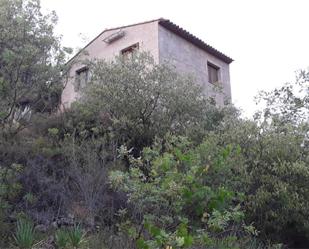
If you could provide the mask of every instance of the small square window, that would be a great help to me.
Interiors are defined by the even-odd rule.
[[[89,80],[89,71],[88,67],[84,67],[76,71],[76,86],[77,90],[79,90],[85,87],[87,84]]]
[[[216,66],[210,63],[207,63],[208,71],[208,82],[213,84],[219,81],[219,67]]]
[[[133,54],[137,51],[139,50],[139,43],[137,43],[135,44],[130,46],[122,50],[121,51],[121,55],[125,58],[132,58]]]

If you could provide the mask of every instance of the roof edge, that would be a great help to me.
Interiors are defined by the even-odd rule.
[[[157,22],[162,26],[167,29],[181,37],[198,47],[207,52],[217,57],[223,61],[229,64],[234,61],[234,60],[216,49],[206,43],[192,34],[175,24],[168,19],[162,18],[160,18],[147,21],[132,24],[124,26],[115,27],[113,28],[105,29],[89,42],[73,56],[65,63],[68,64],[80,54],[84,50],[90,45],[99,37],[104,33],[108,31],[111,31],[119,29],[145,24],[153,22]]]
[[[233,59],[214,48],[195,36],[177,25],[170,21],[171,20],[161,18],[158,21],[160,25],[172,32],[188,41],[201,49],[217,57],[223,61],[229,64],[234,61]]]
[[[140,25],[155,22],[160,22],[161,20],[165,20],[167,19],[159,18],[157,19],[155,19],[147,21],[136,23],[124,26],[115,27],[113,28],[105,29],[89,42],[73,56],[65,63],[68,64],[75,58],[85,49],[90,45],[99,37],[104,33],[108,31],[111,31],[123,28],[125,28]]]

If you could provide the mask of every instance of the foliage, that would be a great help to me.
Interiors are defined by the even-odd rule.
[[[68,195],[73,197],[73,199],[67,198],[66,202],[69,204],[73,214],[77,218],[83,223],[91,227],[95,227],[95,220],[108,223],[112,223],[115,210],[117,210],[122,201],[120,195],[111,191],[108,185],[108,170],[117,165],[117,153],[115,145],[109,141],[104,137],[96,138],[95,135],[89,135],[85,129],[81,138],[74,138],[74,136],[67,136],[61,145],[63,149],[63,153],[67,164],[67,169],[66,174],[69,179],[68,191]]]
[[[279,127],[283,123],[295,124],[299,124],[308,121],[309,113],[308,114],[309,106],[309,98],[308,94],[309,84],[309,70],[301,70],[297,72],[296,81],[287,83],[281,87],[275,89],[271,91],[261,91],[256,98],[257,103],[264,103],[264,109],[256,114],[259,116],[261,116],[266,120],[272,120],[272,122],[277,122]]]
[[[243,166],[244,170],[240,178],[232,178],[231,181],[236,183],[236,179],[240,184],[237,189],[243,192],[245,197],[245,202],[246,218],[248,222],[253,222],[259,231],[261,238],[288,244],[292,247],[306,247],[308,244],[308,225],[307,218],[309,214],[306,207],[309,202],[309,194],[307,185],[308,179],[308,144],[307,140],[308,130],[308,126],[299,119],[295,120],[293,115],[288,114],[289,112],[282,112],[275,106],[271,105],[267,108],[282,114],[279,115],[275,114],[267,116],[267,120],[258,121],[228,120],[222,124],[215,136],[220,144],[232,144],[240,146],[242,158],[238,163]],[[268,98],[274,98],[271,92]],[[288,104],[285,108],[289,109]],[[284,108],[283,105],[279,108]]]
[[[201,130],[210,129],[216,125],[216,118],[220,119],[220,112],[210,104],[207,98],[203,93],[201,86],[197,85],[192,78],[179,74],[169,65],[155,63],[154,59],[148,53],[137,53],[130,59],[126,59],[119,57],[110,62],[99,60],[88,62],[92,77],[91,83],[83,90],[80,103],[75,106],[78,112],[83,113],[84,116],[99,117],[98,123],[104,123],[107,129],[112,130],[117,141],[121,144],[126,144],[130,147],[133,146],[135,151],[139,151],[145,146],[150,145],[156,135],[162,137],[168,132],[183,134],[189,133],[193,130]]]
[[[34,243],[34,228],[33,223],[28,220],[24,219],[19,219],[17,222],[17,226],[15,236],[14,236],[16,243],[20,249],[30,249]]]
[[[132,249],[136,249],[135,242],[134,244],[132,240],[129,236],[122,233],[115,233],[114,229],[105,228],[101,228],[100,230],[91,234],[87,237],[87,241],[85,244],[86,249],[87,247],[93,249],[116,249],[121,248]]]
[[[67,231],[63,229],[60,229],[56,231],[55,236],[55,243],[57,248],[60,249],[64,249],[67,245],[69,241],[68,233]]]
[[[10,233],[11,225],[8,220],[8,215],[12,207],[19,195],[22,187],[18,179],[18,178],[22,171],[22,165],[17,164],[13,164],[8,168],[0,166],[0,242],[0,247],[8,238]]]
[[[81,92],[81,100],[73,104],[71,109],[55,115],[49,114],[56,110],[62,86],[61,71],[65,77],[67,67],[63,65],[66,52],[53,32],[56,19],[54,13],[46,15],[41,14],[39,0],[5,0],[0,2],[0,227],[0,247],[8,248],[13,228],[19,213],[24,213],[33,220],[17,219],[15,242],[20,248],[30,248],[34,242],[34,224],[55,225],[61,227],[61,221],[67,221],[68,228],[57,230],[55,234],[55,242],[58,248],[73,247],[106,248],[193,248],[285,248],[303,248],[309,246],[309,208],[308,93],[309,71],[301,71],[295,83],[289,83],[278,89],[260,94],[257,98],[264,103],[264,109],[257,113],[254,120],[241,120],[238,110],[231,106],[218,107],[203,94],[203,88],[195,84],[194,79],[177,73],[170,65],[157,64],[149,54],[137,53],[129,59],[119,57],[110,62],[98,60],[82,62],[89,66],[92,77],[90,84]],[[83,228],[92,230],[85,242]]]
[[[0,207],[0,248],[2,248],[6,246],[8,241],[9,241],[11,226],[7,221],[7,210],[2,207],[1,209]]]
[[[129,156],[131,165],[129,172],[113,171],[110,176],[112,185],[128,193],[128,202],[131,207],[124,216],[128,218],[119,228],[127,230],[131,236],[135,237],[139,248],[160,248],[169,246],[173,248],[184,248],[189,247],[196,243],[204,243],[198,239],[203,234],[209,234],[212,238],[221,235],[225,237],[243,232],[245,226],[243,222],[244,215],[241,209],[241,194],[233,191],[223,184],[216,186],[208,175],[215,178],[220,176],[221,172],[230,161],[237,159],[239,152],[236,150],[223,148],[216,151],[212,150],[207,141],[196,148],[184,137],[167,136],[164,140],[158,140],[152,148],[144,148],[142,157],[137,159],[131,156],[125,148],[120,151],[124,155]],[[146,230],[148,235],[144,235]]]
[[[57,18],[54,12],[44,15],[41,12],[39,0],[3,0],[0,3],[0,90],[0,123],[2,128],[8,129],[9,133],[13,134],[21,130],[29,120],[31,112],[40,111],[47,111],[49,112],[54,111],[60,96],[61,86],[61,72],[66,52],[60,45],[60,39],[56,37],[53,31]]]
[[[79,225],[76,225],[68,231],[68,234],[69,242],[73,248],[79,248],[84,241],[83,237],[84,237],[83,233]]]
[[[23,167],[22,165],[13,163],[10,167],[1,167],[0,165],[0,208],[4,209],[9,207],[10,203],[11,202],[17,197],[21,189],[21,185],[19,181],[18,180],[18,176],[21,174]]]

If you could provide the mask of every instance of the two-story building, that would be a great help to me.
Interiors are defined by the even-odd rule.
[[[61,100],[64,108],[69,107],[71,103],[77,99],[79,95],[79,90],[74,83],[78,80],[78,85],[85,85],[89,79],[88,69],[80,63],[84,59],[90,59],[95,58],[100,59],[111,60],[118,55],[127,55],[137,50],[150,52],[157,63],[168,63],[174,66],[178,72],[193,75],[197,83],[202,85],[204,93],[208,96],[214,97],[217,103],[222,106],[225,101],[231,101],[231,93],[229,65],[233,60],[206,43],[170,21],[166,19],[158,19],[150,21],[105,30],[96,37],[68,62],[73,64],[69,72],[69,76],[64,89]],[[220,93],[216,90],[221,89]]]

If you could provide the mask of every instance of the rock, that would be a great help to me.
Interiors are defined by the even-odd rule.
[[[35,225],[35,230],[39,232],[46,233],[48,229],[48,227],[46,225],[40,224],[36,226]]]
[[[57,221],[53,221],[55,222],[51,222],[53,223],[51,224],[53,228],[56,228],[57,230],[58,226]]]
[[[58,218],[51,223],[52,227],[56,228],[63,227],[69,227],[74,225],[75,224],[73,219],[72,218],[68,218],[63,217],[59,218]]]

